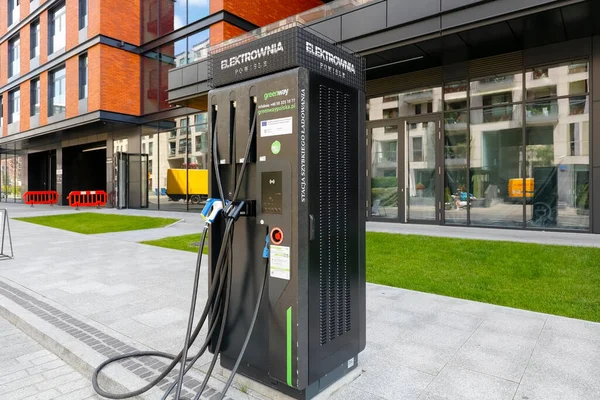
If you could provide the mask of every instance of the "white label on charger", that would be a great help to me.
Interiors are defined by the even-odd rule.
[[[259,161],[263,162],[266,161],[266,156],[261,156],[259,159]]]
[[[261,132],[260,136],[263,137],[282,135],[291,134],[293,133],[293,117],[284,117],[286,118],[281,118],[263,121],[261,121],[261,127],[260,132]]]
[[[347,366],[348,369],[353,367],[354,365],[354,358],[353,358],[349,360],[348,361],[347,363],[348,367]]]
[[[280,246],[270,245],[270,276],[274,278],[290,280],[290,246]]]

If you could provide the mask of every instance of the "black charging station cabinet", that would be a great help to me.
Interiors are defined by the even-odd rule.
[[[356,367],[359,353],[365,348],[365,252],[366,182],[364,60],[299,26],[288,26],[270,34],[211,50],[209,73],[210,91],[208,96],[211,142],[217,140],[217,162],[225,197],[231,196],[244,156],[251,126],[256,112],[256,135],[250,151],[246,173],[238,198],[254,201],[253,213],[236,221],[233,242],[232,295],[220,357],[222,367],[232,369],[249,327],[265,269],[262,252],[267,234],[270,248],[268,282],[251,339],[238,372],[295,398],[309,399]],[[209,264],[214,271],[225,223],[218,220],[210,227]],[[219,198],[214,163],[210,160],[209,197]]]

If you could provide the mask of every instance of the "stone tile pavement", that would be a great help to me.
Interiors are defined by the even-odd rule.
[[[5,319],[0,317],[0,397],[4,400],[42,400],[46,399],[67,400],[100,399],[90,386],[89,379],[75,370],[54,354],[44,348],[39,344]]]
[[[600,324],[376,285],[368,284],[367,289],[367,349],[358,357],[362,375],[334,395],[334,399],[436,399],[500,399],[505,400],[600,399]],[[122,351],[123,346],[174,352],[181,346],[189,302],[195,254],[142,245],[108,236],[86,236],[13,221],[12,225],[16,256],[14,260],[0,262],[0,313],[22,328],[73,365],[86,376],[111,351]],[[112,374],[126,380],[134,372],[124,367]],[[245,394],[235,390],[229,393],[232,398],[255,398],[255,393]],[[216,393],[222,383],[216,380],[210,382]],[[202,288],[199,301],[203,302],[206,295],[206,283]],[[131,377],[130,386],[140,382],[140,375]],[[85,325],[85,329],[76,335],[91,335],[93,338],[71,335]],[[207,281],[206,268],[202,269],[202,280]],[[156,391],[146,398],[161,398]]]

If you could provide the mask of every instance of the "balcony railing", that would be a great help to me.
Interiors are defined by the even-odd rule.
[[[387,152],[378,152],[374,153],[373,162],[373,164],[396,163],[397,161],[397,152],[393,151],[389,151]]]

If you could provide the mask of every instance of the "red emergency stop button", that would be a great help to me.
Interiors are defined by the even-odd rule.
[[[271,240],[273,244],[278,245],[282,243],[283,241],[283,231],[279,228],[275,227],[277,228],[273,228],[271,232]]]

